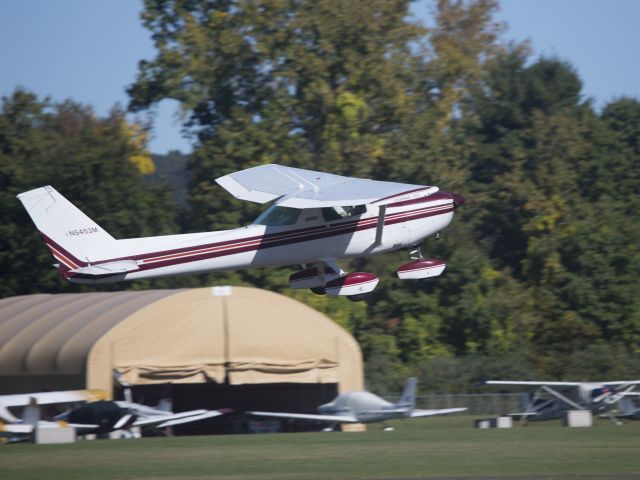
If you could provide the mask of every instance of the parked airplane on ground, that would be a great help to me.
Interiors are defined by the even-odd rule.
[[[416,378],[412,377],[407,380],[401,399],[395,403],[391,403],[374,394],[366,391],[345,393],[338,396],[331,402],[318,407],[318,414],[290,413],[254,411],[245,412],[251,415],[269,417],[305,420],[327,422],[332,424],[351,423],[366,423],[379,422],[392,419],[401,419],[423,417],[461,412],[468,410],[464,408],[431,409],[427,410],[415,408],[416,386],[417,382]]]
[[[425,238],[436,235],[452,221],[454,210],[465,201],[460,195],[439,191],[438,187],[360,179],[271,164],[247,169],[217,178],[216,182],[237,198],[259,203],[274,202],[251,225],[224,231],[116,240],[66,199],[51,186],[41,187],[18,195],[57,262],[61,276],[73,282],[93,284],[135,279],[256,267],[302,265],[302,270],[289,276],[291,288],[309,288],[317,294],[342,295],[359,301],[376,288],[379,278],[368,272],[345,273],[337,264],[338,259],[367,256],[405,248],[413,249],[411,261],[396,268],[400,279],[423,279],[440,275],[446,266],[442,260],[423,258],[419,246]]]
[[[92,401],[99,401],[107,397],[106,392],[99,390],[76,390],[74,391],[42,392],[26,394],[0,395],[0,436],[21,438],[31,435],[36,427],[60,426],[61,425],[73,427],[77,429],[93,429],[99,426],[95,424],[70,424],[66,422],[47,421],[41,419],[41,407],[48,405],[61,405]],[[10,411],[10,407],[24,409],[19,417]]]
[[[590,410],[593,414],[606,415],[616,423],[620,422],[615,418],[619,402],[627,396],[638,395],[638,392],[634,392],[635,387],[640,384],[640,380],[626,381],[594,382],[558,382],[490,380],[483,382],[487,385],[494,385],[516,387],[523,387],[534,392],[526,404],[523,412],[509,414],[528,420],[543,420],[560,418],[566,410]]]
[[[122,429],[123,436],[127,437],[136,436],[131,431],[132,427],[163,429],[164,428],[198,421],[219,416],[231,410],[208,410],[202,409],[176,413],[172,412],[167,404],[161,403],[155,407],[124,401],[99,401],[85,404],[55,417],[57,421],[63,420],[76,425],[91,424],[96,425],[92,428],[77,427],[78,433],[82,434],[91,433],[106,433]]]
[[[132,436],[129,431],[132,427],[151,428],[165,428],[215,417],[229,412],[229,410],[206,410],[202,409],[176,413],[171,411],[168,404],[163,401],[155,408],[129,401],[113,401],[105,400],[107,393],[95,390],[79,390],[75,391],[46,392],[15,395],[0,395],[0,418],[9,423],[0,425],[0,433],[7,435],[31,435],[37,426],[63,425],[74,427],[78,434],[106,433],[122,429],[124,436]],[[66,404],[78,404],[82,404],[53,417],[53,421],[41,420],[41,405]],[[20,419],[8,410],[15,407],[24,407],[24,413]]]

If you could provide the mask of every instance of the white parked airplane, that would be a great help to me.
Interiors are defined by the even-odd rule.
[[[106,393],[98,390],[77,390],[70,391],[46,392],[0,396],[0,419],[7,423],[0,423],[0,434],[7,436],[31,435],[35,428],[56,425],[73,426],[79,434],[111,432],[117,430],[128,432],[131,427],[152,428],[163,428],[212,418],[229,412],[229,410],[206,410],[202,409],[176,413],[172,412],[166,402],[162,402],[155,408],[129,401],[105,401]],[[41,419],[41,405],[49,405],[78,404],[82,404],[54,417],[51,421]],[[24,411],[20,418],[11,413],[9,409],[24,407]]]
[[[526,404],[523,412],[509,414],[528,420],[544,420],[558,418],[567,410],[588,410],[595,414],[606,415],[615,422],[619,423],[615,417],[619,402],[627,396],[638,395],[634,390],[640,384],[640,380],[626,381],[592,382],[565,382],[553,381],[549,382],[535,381],[512,381],[491,380],[483,382],[488,385],[523,387],[534,392]]]
[[[99,426],[93,423],[73,424],[66,422],[49,421],[41,419],[41,405],[61,405],[92,401],[99,401],[106,398],[107,393],[99,390],[75,390],[73,391],[43,392],[24,394],[0,395],[0,436],[14,438],[26,437],[32,434],[36,427],[63,426],[73,427],[77,429],[94,429]],[[13,408],[18,408],[24,410],[19,417],[9,410]]]
[[[269,417],[305,420],[327,422],[332,424],[349,423],[366,423],[379,422],[392,419],[401,419],[423,417],[454,413],[466,411],[466,408],[428,409],[415,409],[416,385],[416,378],[410,377],[407,381],[400,400],[395,403],[391,403],[372,393],[366,391],[345,393],[338,396],[331,402],[318,407],[318,414],[292,413],[253,411],[245,412],[251,415]]]
[[[289,278],[291,288],[310,288],[317,294],[344,295],[356,301],[374,290],[379,280],[377,276],[364,272],[345,273],[335,262],[339,259],[365,256],[406,248],[414,249],[412,261],[396,268],[400,279],[422,279],[440,275],[446,266],[442,260],[422,258],[418,245],[427,237],[436,235],[452,221],[454,209],[465,201],[462,196],[441,191],[436,187],[359,179],[271,164],[239,171],[216,179],[217,183],[237,198],[261,203],[274,202],[251,225],[223,231],[116,240],[49,185],[18,195],[56,260],[61,275],[72,282],[93,284],[183,274],[258,267],[301,265],[303,269]]]

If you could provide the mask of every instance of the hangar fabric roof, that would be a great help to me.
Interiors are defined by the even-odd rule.
[[[340,391],[362,390],[362,362],[359,346],[347,332],[325,316],[297,301],[276,293],[245,287],[215,287],[198,289],[84,293],[80,294],[38,294],[0,299],[0,375],[58,375],[86,373],[86,387],[111,390],[113,368],[122,373],[122,379],[132,384],[225,382],[233,384],[290,382],[303,383],[338,383]]]

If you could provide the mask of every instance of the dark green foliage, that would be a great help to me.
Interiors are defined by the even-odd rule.
[[[236,200],[214,183],[215,177],[260,164],[279,163],[343,174],[437,186],[463,194],[468,199],[440,240],[428,239],[422,247],[426,255],[447,260],[447,271],[435,282],[402,282],[394,276],[395,268],[408,261],[407,251],[341,263],[346,271],[369,271],[382,277],[379,287],[366,304],[287,289],[287,277],[296,267],[233,272],[136,283],[112,288],[146,288],[152,286],[252,285],[288,294],[320,310],[353,333],[365,355],[368,387],[379,392],[399,392],[407,375],[416,374],[431,390],[465,392],[487,377],[592,380],[608,377],[637,377],[640,357],[640,218],[640,101],[628,98],[616,99],[598,112],[582,97],[580,77],[569,63],[553,58],[530,59],[526,46],[499,43],[500,26],[491,19],[498,5],[493,0],[435,1],[435,25],[430,31],[408,21],[408,1],[361,0],[346,2],[323,0],[280,1],[146,0],[142,19],[153,36],[158,55],[141,63],[138,78],[129,89],[132,110],[143,110],[166,98],[178,99],[198,143],[188,160],[174,152],[157,160],[156,176],[143,178],[129,160],[132,146],[119,128],[121,113],[97,120],[88,108],[70,102],[54,106],[20,90],[4,101],[0,124],[0,268],[4,268],[0,295],[78,289],[56,281],[50,258],[14,196],[21,191],[50,182],[115,235],[129,236],[232,228],[253,221],[261,206]],[[171,202],[166,188],[154,185],[165,176],[179,201]]]
[[[108,118],[98,120],[90,108],[70,101],[53,104],[23,90],[17,90],[9,97],[3,98],[0,114],[0,253],[0,269],[2,273],[0,297],[36,292],[81,291],[87,288],[66,283],[58,278],[56,270],[51,266],[54,261],[16,196],[20,192],[45,185],[53,186],[117,238],[172,233],[176,228],[174,221],[175,208],[167,188],[160,186],[145,186],[141,175],[134,164],[129,160],[135,151],[123,127],[125,121],[123,112],[114,111]],[[149,281],[124,286],[134,288],[149,287]],[[102,288],[123,288],[122,285]]]
[[[165,155],[153,154],[153,160],[155,167],[155,172],[147,177],[149,182],[153,184],[168,184],[171,188],[173,195],[181,209],[187,209],[187,193],[189,178],[188,160],[189,156],[177,151],[171,151]]]

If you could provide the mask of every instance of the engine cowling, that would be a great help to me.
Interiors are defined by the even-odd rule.
[[[353,272],[325,283],[325,291],[327,295],[336,296],[341,296],[356,297],[357,300],[361,296],[372,292],[376,287],[379,281],[378,277],[370,273],[364,272]]]
[[[320,270],[316,267],[302,270],[289,276],[289,284],[291,288],[317,288],[322,287],[329,281],[339,278],[339,273],[328,266],[324,266],[324,276],[320,276]]]
[[[424,279],[439,276],[444,270],[446,266],[444,261],[437,259],[423,259],[421,260],[416,260],[400,266],[396,271],[399,278],[403,280],[408,279]]]

